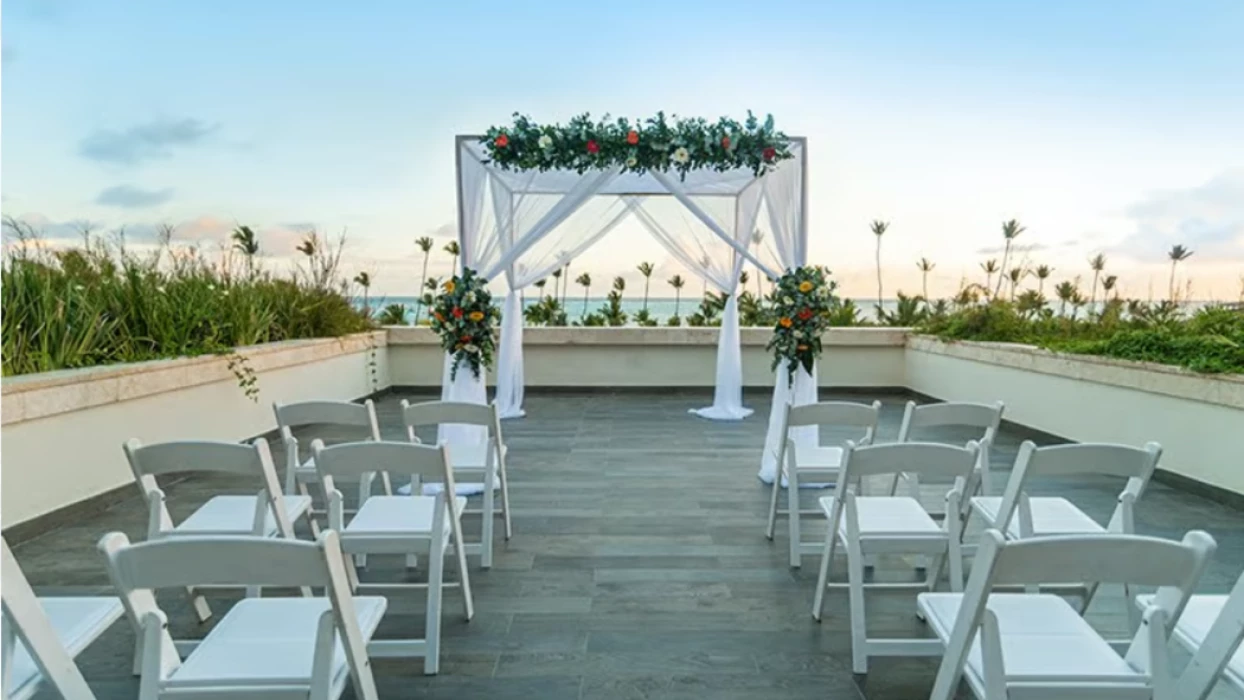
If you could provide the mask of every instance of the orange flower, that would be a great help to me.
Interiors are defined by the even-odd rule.
[[[439,312],[433,312],[434,317],[439,321],[443,322],[445,320],[444,319],[443,315]]]
[[[470,321],[477,322],[482,321],[484,317],[483,313],[479,311],[474,311],[467,315]]]
[[[779,324],[784,328],[788,328],[792,326],[793,320],[788,317],[783,317],[779,320]]]
[[[502,133],[495,138],[494,143],[496,147],[501,148],[508,146],[509,142],[508,135]]]
[[[636,131],[632,130],[627,133],[626,139],[627,143],[631,145],[636,145],[639,140],[639,135]]]
[[[797,350],[800,351],[805,351],[808,349],[808,345],[801,344],[797,346]]]
[[[455,283],[451,280],[449,280],[444,283],[443,287],[446,292],[452,294],[455,290]]]
[[[806,293],[812,290],[814,286],[810,281],[805,281],[800,284],[798,288],[800,292]]]

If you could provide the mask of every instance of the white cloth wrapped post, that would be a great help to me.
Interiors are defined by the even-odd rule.
[[[773,483],[779,471],[777,460],[778,448],[785,437],[781,434],[784,407],[788,405],[798,406],[815,403],[818,398],[817,391],[816,364],[811,374],[801,367],[796,372],[793,387],[790,383],[786,361],[783,361],[776,370],[776,380],[761,468],[758,476],[761,481],[767,484]],[[819,430],[815,425],[791,429],[792,438],[798,448],[811,448],[819,445]]]

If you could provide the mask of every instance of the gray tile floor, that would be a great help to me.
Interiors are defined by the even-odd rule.
[[[441,676],[423,677],[419,661],[378,660],[375,665],[382,698],[819,698],[916,698],[928,695],[936,671],[928,659],[876,659],[867,678],[851,674],[845,592],[829,591],[824,623],[815,623],[809,615],[817,561],[808,556],[801,571],[788,568],[783,531],[772,543],[762,536],[768,491],[755,479],[769,402],[762,392],[747,397],[758,414],[740,423],[713,423],[686,414],[707,401],[707,392],[533,393],[527,401],[528,418],[504,423],[510,455],[515,538],[498,544],[494,569],[472,574],[478,614],[471,623],[462,622],[454,593],[447,594]],[[94,545],[102,534],[116,529],[141,538],[145,517],[136,492],[133,498],[102,514],[55,530],[14,549],[35,588],[42,594],[103,593],[108,586]],[[1139,504],[1138,526],[1143,533],[1175,537],[1192,528],[1206,529],[1219,541],[1219,555],[1201,588],[1214,592],[1226,591],[1244,566],[1244,512],[1155,483]],[[84,673],[102,698],[134,698],[138,684],[129,674],[133,635],[120,623],[80,658]],[[922,635],[911,592],[869,594],[869,627],[874,634]],[[1039,483],[1038,491],[1066,494],[1095,517],[1106,518],[1122,485],[1108,480],[1069,479]],[[211,477],[195,477],[167,487],[175,517],[182,518],[212,493],[254,493],[254,485]],[[381,629],[381,636],[422,628],[422,598],[398,594]],[[997,483],[1003,482],[1021,439],[1051,440],[1008,427],[993,452]],[[198,636],[207,631],[192,622],[183,597],[161,596],[177,636]],[[1095,605],[1094,621],[1107,629],[1122,626],[1122,597],[1112,593]],[[906,396],[885,395],[881,440],[894,437]],[[388,394],[378,403],[386,436],[402,438],[396,407],[402,395]],[[399,559],[375,558],[364,579],[406,576]],[[969,435],[942,434],[931,437],[965,441]],[[215,600],[217,610],[227,609],[228,596]],[[821,535],[814,521],[804,538]],[[806,508],[818,494],[804,492]]]

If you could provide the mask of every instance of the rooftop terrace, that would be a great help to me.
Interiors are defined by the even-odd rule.
[[[510,542],[498,541],[493,570],[471,572],[478,614],[470,624],[461,620],[455,591],[447,593],[441,675],[425,678],[419,660],[375,660],[380,696],[387,698],[787,698],[916,698],[928,695],[937,667],[932,659],[875,659],[867,678],[851,674],[846,591],[829,591],[823,624],[811,619],[816,560],[807,556],[800,571],[788,568],[783,530],[774,543],[762,536],[769,491],[755,479],[768,409],[768,392],[748,393],[747,402],[758,414],[740,423],[715,423],[688,416],[685,410],[703,400],[704,391],[608,391],[529,394],[526,419],[505,422],[516,534]],[[135,488],[132,497],[97,515],[63,524],[13,548],[38,594],[96,594],[108,591],[106,575],[94,545],[105,532],[120,530],[139,540],[145,533],[145,512]],[[1176,538],[1191,528],[1206,529],[1219,543],[1218,553],[1200,589],[1225,593],[1244,567],[1244,512],[1155,482],[1139,503],[1136,526],[1141,533]],[[100,698],[134,698],[139,684],[130,674],[134,633],[119,623],[77,660]],[[879,634],[921,635],[912,592],[869,592],[870,627]],[[1034,492],[1060,492],[1104,522],[1122,485],[1107,480],[1071,479],[1039,483]],[[174,518],[183,518],[210,495],[221,491],[253,493],[252,485],[214,478],[191,478],[166,488]],[[378,636],[422,626],[422,596],[396,593]],[[1022,439],[1048,444],[1053,438],[1006,426],[991,456],[1001,484]],[[201,636],[183,596],[162,596],[175,636]],[[1122,629],[1122,597],[1113,590],[1094,604],[1093,621],[1108,629]],[[385,437],[405,438],[396,411],[402,392],[392,392],[377,401]],[[880,439],[893,439],[907,395],[885,394]],[[405,575],[399,558],[375,558],[364,580]],[[867,395],[835,396],[823,391],[822,398],[873,399]],[[283,464],[279,442],[272,441],[277,464]],[[969,435],[942,434],[946,440],[967,440]],[[804,492],[807,507],[815,492]]]

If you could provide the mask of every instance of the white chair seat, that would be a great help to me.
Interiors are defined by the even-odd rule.
[[[1219,616],[1229,597],[1225,595],[1194,595],[1189,600],[1184,610],[1176,622],[1173,633],[1174,638],[1188,650],[1194,652],[1201,647],[1211,628]],[[1244,692],[1244,645],[1241,645],[1232,656],[1223,672],[1223,677]],[[1137,596],[1137,604],[1142,610],[1154,603],[1154,595]]]
[[[375,496],[368,499],[344,528],[343,540],[348,541],[351,537],[362,536],[419,536],[430,537],[432,533],[434,510],[437,498],[428,496]],[[442,527],[442,536],[447,540],[452,531],[447,518]],[[466,497],[457,497],[455,501],[459,512],[466,506]]]
[[[169,689],[205,686],[220,688],[222,683],[243,686],[305,685],[311,677],[318,620],[331,607],[328,598],[251,598],[237,603],[166,682]],[[360,629],[365,642],[372,637],[386,609],[387,599],[377,596],[353,598]],[[339,638],[335,644],[331,677],[333,686],[348,680],[349,667]]]
[[[1093,534],[1105,532],[1103,527],[1066,499],[1059,497],[1035,497],[1029,499],[1031,510],[1034,536],[1068,534]],[[995,523],[1002,499],[998,497],[976,497],[971,499],[972,508],[991,523]],[[1007,526],[1007,536],[1014,539],[1021,538],[1017,514]]]
[[[796,467],[800,473],[807,471],[838,471],[841,467],[843,452],[842,448],[830,446],[800,446],[796,445],[795,454]],[[786,474],[787,468],[784,463],[781,470]]]
[[[478,443],[476,444],[455,444],[449,446],[449,458],[456,473],[465,470],[482,470],[487,464],[487,452],[490,447],[489,443]],[[508,453],[507,447],[503,445],[500,450],[503,457]]]
[[[908,497],[858,497],[855,499],[861,538],[879,537],[903,539],[925,537],[945,539],[947,534],[915,499]],[[834,498],[825,496],[818,501],[827,518],[831,515]],[[847,518],[840,518],[838,532],[841,537],[847,538]]]
[[[120,600],[114,597],[53,597],[39,599],[39,603],[48,619],[58,639],[71,658],[75,657],[96,639],[123,614],[124,609]],[[29,697],[42,677],[38,667],[21,641],[17,640],[14,646],[10,662],[4,670],[9,686],[10,697]],[[11,631],[6,627],[2,633],[6,638]]]
[[[1048,594],[991,594],[986,606],[997,616],[1006,675],[1010,682],[1065,680],[1069,682],[1145,684],[1145,677],[1132,667],[1062,598]],[[957,593],[923,593],[918,596],[918,606],[925,614],[929,624],[944,643],[950,639],[963,597]],[[967,670],[977,688],[981,686],[984,676],[979,638],[974,640],[968,656]]]
[[[239,496],[214,496],[174,529],[177,534],[251,534],[256,506],[256,496]],[[311,500],[310,496],[287,495],[282,498],[290,522],[296,521],[311,509]],[[272,536],[278,532],[275,516],[269,511],[265,525],[265,535]]]

